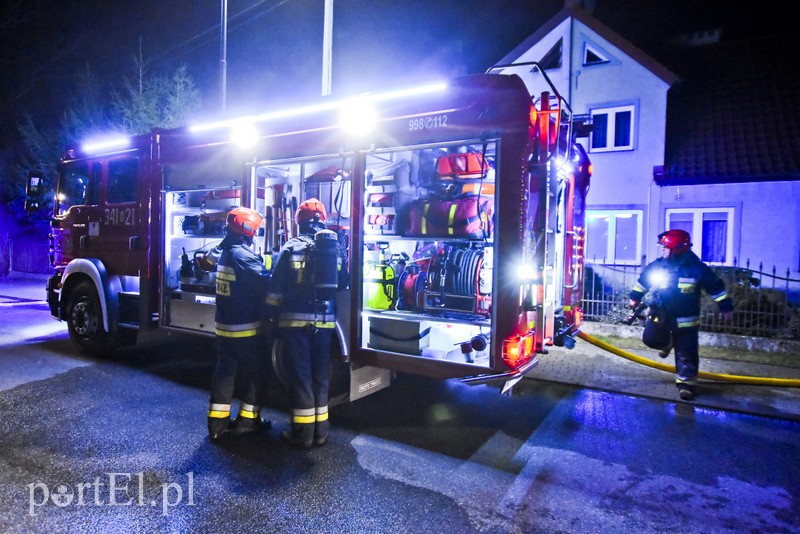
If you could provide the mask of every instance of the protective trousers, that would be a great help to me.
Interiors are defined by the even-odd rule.
[[[696,384],[699,367],[699,330],[696,326],[686,328],[673,328],[672,335],[675,354],[676,372],[676,384],[684,383],[690,385]]]
[[[212,377],[211,392],[211,400],[212,408],[211,412],[217,412],[219,416],[225,410],[220,408],[227,407],[228,417],[230,412],[230,405],[235,393],[236,376],[238,370],[243,389],[241,393],[242,409],[257,416],[263,402],[264,384],[264,378],[259,356],[263,350],[259,342],[262,338],[258,336],[252,336],[240,338],[229,338],[217,335],[217,363]]]
[[[330,352],[333,328],[290,327],[280,329],[281,338],[286,351],[289,380],[289,400],[292,413],[291,430],[293,440],[309,446],[313,442],[320,443],[327,439],[329,428],[328,412]]]

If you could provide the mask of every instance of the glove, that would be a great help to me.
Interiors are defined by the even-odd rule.
[[[632,310],[629,316],[624,320],[622,322],[627,325],[632,325],[639,315],[639,311],[640,301],[633,299],[629,299],[629,306]]]

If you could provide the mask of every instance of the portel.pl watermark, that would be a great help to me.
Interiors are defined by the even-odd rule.
[[[178,505],[194,506],[194,472],[187,472],[183,483],[175,481],[158,484],[146,484],[145,472],[134,473],[108,472],[87,482],[49,484],[39,481],[28,484],[29,498],[28,515],[35,516],[43,506],[55,506],[61,508],[73,506],[137,506],[160,507],[162,515],[168,515],[170,510]]]

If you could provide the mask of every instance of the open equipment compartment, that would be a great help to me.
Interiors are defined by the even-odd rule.
[[[492,294],[494,258],[494,228],[496,141],[460,141],[367,153],[365,159],[363,225],[361,347],[421,358],[456,362],[485,368],[490,367]]]
[[[234,164],[212,168],[207,164],[187,164],[166,165],[163,172],[164,180],[162,195],[165,246],[164,251],[163,276],[164,306],[164,326],[214,333],[215,293],[215,271],[203,266],[203,257],[224,239],[226,216],[231,209],[241,206],[243,191],[241,165]]]

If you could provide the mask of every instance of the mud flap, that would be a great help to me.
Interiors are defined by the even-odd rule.
[[[380,368],[369,366],[363,366],[357,367],[351,364],[350,379],[350,402],[354,401],[387,387],[391,384],[392,370]]]
[[[516,377],[506,381],[503,385],[500,392],[501,395],[508,395],[513,387],[523,378],[524,378],[524,374],[520,373]]]

